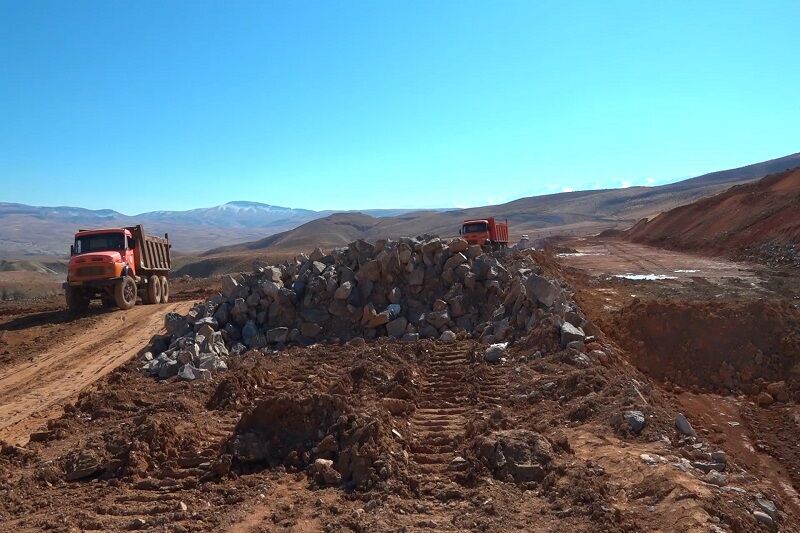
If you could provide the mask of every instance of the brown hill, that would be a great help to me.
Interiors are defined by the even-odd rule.
[[[720,194],[663,213],[651,220],[638,223],[626,233],[626,237],[637,242],[672,248],[735,256],[753,255],[775,260],[775,254],[783,256],[787,263],[800,259],[800,172],[799,168],[768,176],[754,183],[735,186]]]
[[[354,239],[363,238],[370,240],[387,237],[413,236],[429,233],[445,236],[455,236],[462,221],[466,219],[492,216],[509,219],[513,239],[528,233],[532,238],[553,235],[585,235],[609,229],[626,229],[638,220],[724,190],[733,184],[745,182],[772,172],[800,165],[800,153],[782,158],[741,168],[718,172],[663,186],[569,192],[523,198],[504,204],[439,212],[406,213],[400,216],[379,219],[358,213],[340,213],[304,224],[294,229],[256,241],[210,250],[204,256],[263,250],[305,250],[316,246],[329,247],[344,245]]]

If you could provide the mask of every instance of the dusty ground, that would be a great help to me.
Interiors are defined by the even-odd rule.
[[[0,368],[0,379],[68,352],[76,368],[48,367],[95,383],[76,398],[77,386],[55,379],[68,402],[64,414],[47,421],[24,447],[5,445],[0,454],[0,531],[148,530],[153,531],[745,531],[770,530],[753,519],[757,493],[778,503],[782,531],[800,531],[796,438],[800,414],[791,399],[761,408],[745,392],[718,393],[652,378],[636,368],[638,352],[627,327],[638,306],[673,295],[685,306],[697,297],[705,304],[717,294],[733,304],[770,290],[771,281],[755,270],[727,277],[641,282],[607,277],[633,270],[630,263],[616,269],[570,262],[590,256],[562,256],[580,304],[599,328],[593,346],[604,353],[580,364],[554,344],[552,332],[542,331],[509,349],[503,364],[491,365],[482,360],[483,347],[471,341],[400,343],[386,339],[361,345],[319,345],[264,354],[251,351],[205,382],[158,381],[142,375],[136,359],[127,362],[160,327],[166,307],[142,306],[129,313],[96,313],[74,322],[58,322],[59,311],[41,302],[28,309],[7,310],[0,325],[7,358]],[[728,453],[727,486],[717,487],[684,460],[721,449]],[[307,464],[328,449],[337,449],[342,485],[328,486],[307,473]],[[648,419],[639,435],[609,421],[625,409],[640,409]],[[24,407],[31,397],[29,386],[3,390],[3,409]],[[676,270],[689,265],[647,249],[641,264]],[[673,427],[676,412],[685,412],[699,434],[697,441],[683,439]],[[510,468],[521,441],[537,450],[523,470]],[[18,437],[45,419],[25,416],[12,432]],[[103,332],[128,331],[120,346],[108,349]],[[68,480],[77,465],[91,471],[87,478]],[[736,265],[722,263],[716,271],[741,272]],[[198,297],[203,287],[193,287],[187,293]],[[556,263],[544,265],[547,272],[559,271]],[[103,378],[93,372],[106,361]],[[508,462],[498,461],[497,449],[503,451]]]
[[[653,378],[691,420],[702,423],[708,437],[737,458],[748,472],[769,482],[798,512],[800,481],[800,458],[795,438],[800,429],[800,412],[794,400],[758,406],[758,395],[769,381],[796,382],[799,369],[796,357],[800,352],[800,272],[793,268],[768,267],[754,263],[738,263],[720,258],[710,258],[621,241],[602,239],[575,239],[559,243],[559,260],[566,268],[566,276],[578,290],[576,297],[586,313],[628,352],[628,359]],[[634,280],[622,276],[629,274],[664,276],[668,279]],[[790,392],[797,401],[797,391],[790,386]]]

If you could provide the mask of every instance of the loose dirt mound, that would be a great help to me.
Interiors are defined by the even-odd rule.
[[[788,389],[796,396],[800,383],[800,310],[788,303],[763,301],[745,302],[717,302],[713,303],[691,302],[651,301],[636,302],[622,310],[618,316],[615,335],[628,349],[635,364],[649,375],[687,387],[698,387],[721,391],[741,391],[757,395],[768,383],[788,380]]]
[[[235,460],[250,465],[286,466],[303,469],[318,459],[332,460],[339,479],[347,486],[364,489],[390,477],[392,462],[389,451],[393,448],[387,422],[377,413],[370,415],[356,413],[345,396],[315,393],[298,395],[287,394],[264,398],[242,416],[229,447]]]
[[[751,256],[779,263],[800,264],[800,168],[766,177],[755,183],[736,186],[721,194],[673,209],[658,216],[648,222],[642,221],[629,230],[626,236],[633,241],[670,248],[702,251],[706,253],[717,253],[740,257]]]

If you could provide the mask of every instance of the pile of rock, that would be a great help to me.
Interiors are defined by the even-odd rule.
[[[194,307],[186,316],[168,315],[169,347],[145,365],[146,371],[163,378],[180,373],[190,379],[204,377],[205,372],[222,368],[228,354],[292,343],[309,344],[323,340],[344,340],[387,336],[411,342],[425,337],[450,341],[467,336],[492,344],[517,339],[547,317],[561,327],[561,346],[583,344],[585,319],[562,286],[536,273],[537,267],[529,253],[499,252],[487,253],[479,246],[471,246],[461,238],[448,241],[433,237],[392,241],[382,240],[373,245],[361,239],[326,254],[317,248],[309,257],[304,254],[280,265],[258,268],[256,272],[223,278],[223,292]]]

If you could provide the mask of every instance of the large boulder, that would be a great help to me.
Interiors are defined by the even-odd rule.
[[[476,454],[493,473],[497,477],[503,480],[510,479],[518,483],[541,481],[553,466],[554,460],[554,453],[552,447],[547,439],[538,433],[522,429],[499,431],[487,436],[481,436],[475,441]]]
[[[525,285],[528,296],[544,306],[548,308],[553,306],[561,291],[561,289],[543,277],[532,273],[526,280]]]
[[[583,341],[586,336],[582,329],[573,325],[568,322],[564,322],[561,327],[561,346],[566,347],[570,342],[577,341]]]
[[[391,321],[386,324],[387,334],[393,337],[401,337],[405,333],[408,322],[406,318],[401,316]]]

